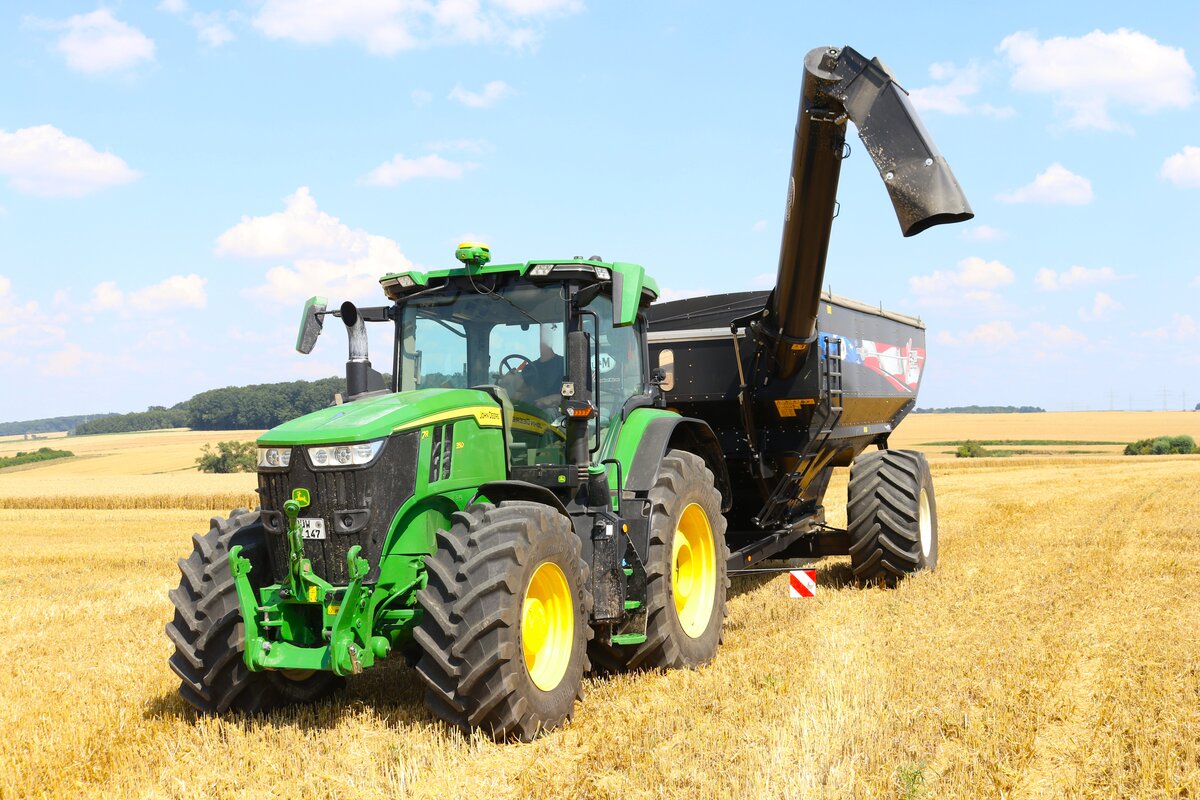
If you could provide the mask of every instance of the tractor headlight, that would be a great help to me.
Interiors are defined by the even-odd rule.
[[[259,468],[276,469],[285,469],[290,466],[291,448],[285,447],[257,447],[257,464]]]
[[[306,448],[310,462],[316,468],[332,468],[362,466],[371,463],[378,454],[383,445],[384,439],[364,443],[310,447]]]

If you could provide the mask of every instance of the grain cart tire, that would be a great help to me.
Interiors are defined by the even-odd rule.
[[[170,668],[181,678],[180,696],[201,713],[221,714],[230,711],[256,713],[291,704],[313,702],[337,690],[345,681],[330,673],[306,671],[249,671],[243,659],[244,640],[243,623],[227,553],[233,545],[243,545],[242,555],[251,561],[250,581],[257,589],[271,579],[265,536],[259,513],[237,508],[227,519],[212,518],[208,533],[193,535],[193,554],[178,562],[182,575],[179,586],[168,593],[176,611],[172,622],[166,626],[166,633],[176,648],[169,660]]]
[[[650,491],[651,511],[649,546],[646,560],[647,590],[647,639],[643,644],[627,646],[594,644],[593,659],[602,670],[614,672],[627,669],[694,668],[712,660],[721,644],[726,608],[728,550],[725,541],[726,522],[721,512],[722,499],[712,474],[702,458],[690,452],[672,449],[665,456],[657,480]]]
[[[920,571],[935,569],[938,557],[938,533],[935,497],[929,466],[923,453],[902,450],[881,450],[858,456],[851,464],[848,491],[847,520],[852,571],[860,585],[879,584],[893,587],[904,577]]]
[[[480,728],[496,738],[528,741],[571,718],[582,689],[582,677],[589,667],[587,657],[592,602],[587,565],[581,558],[581,544],[568,519],[555,509],[537,502],[507,501],[496,506],[481,502],[453,515],[450,530],[437,533],[438,550],[426,558],[428,583],[417,595],[423,614],[413,637],[423,651],[416,668],[426,685],[426,705],[436,716],[462,729]]]

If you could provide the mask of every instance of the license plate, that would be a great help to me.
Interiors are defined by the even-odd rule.
[[[326,539],[325,524],[323,518],[299,518],[301,538],[305,540],[322,540]]]

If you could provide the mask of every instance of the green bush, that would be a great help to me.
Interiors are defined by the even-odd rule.
[[[1185,435],[1177,436],[1162,436],[1140,440],[1125,446],[1124,455],[1150,455],[1191,454],[1200,452],[1193,437]]]
[[[256,448],[254,442],[223,441],[217,443],[215,452],[208,444],[204,445],[201,456],[196,459],[198,469],[203,472],[218,473],[251,472],[256,471]]]
[[[958,446],[956,453],[957,458],[970,458],[989,457],[995,454],[991,451],[987,450],[978,443],[973,441],[966,441]]]
[[[62,450],[57,450],[47,447],[41,447],[37,451],[19,452],[14,456],[0,457],[0,468],[74,456],[73,452]]]

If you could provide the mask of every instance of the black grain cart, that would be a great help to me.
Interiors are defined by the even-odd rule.
[[[936,504],[928,465],[922,453],[888,449],[889,434],[914,407],[925,364],[925,329],[919,319],[821,292],[841,162],[847,154],[846,121],[853,122],[889,193],[904,236],[912,236],[934,225],[966,221],[974,216],[951,171],[922,126],[905,93],[879,59],[868,60],[848,46],[842,50],[818,48],[807,55],[787,199],[776,287],[771,291],[731,293],[655,304],[648,309],[650,361],[661,369],[667,406],[709,424],[719,441],[734,498],[728,517],[729,571],[744,571],[763,559],[849,554],[860,581],[893,584],[906,574],[937,565]],[[825,525],[823,501],[833,467],[850,466],[847,531]]]

